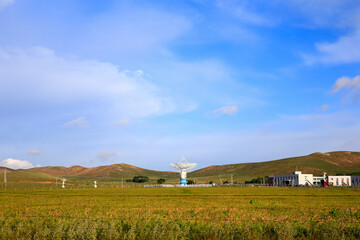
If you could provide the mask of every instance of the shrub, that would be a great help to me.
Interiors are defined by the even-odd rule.
[[[150,181],[148,180],[150,179],[146,176],[134,176],[132,181],[136,183],[141,183]]]
[[[161,178],[157,180],[158,185],[159,184],[161,184],[165,183],[165,179]]]

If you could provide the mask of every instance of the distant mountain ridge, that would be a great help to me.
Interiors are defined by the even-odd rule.
[[[314,153],[306,156],[294,157],[277,160],[263,162],[220,165],[215,165],[207,167],[188,173],[188,179],[198,179],[202,181],[209,180],[228,179],[231,174],[236,181],[242,182],[257,177],[267,176],[273,174],[285,174],[293,172],[296,168],[306,173],[311,173],[315,175],[322,175],[323,171],[329,174],[360,172],[360,152],[352,152],[338,151],[340,152],[318,153]],[[149,170],[123,163],[110,165],[87,168],[82,166],[77,165],[69,167],[56,166],[40,167],[24,170],[16,170],[0,167],[1,173],[5,168],[9,172],[8,177],[9,181],[54,181],[55,178],[63,177],[75,180],[100,179],[103,181],[116,181],[133,178],[133,176],[140,175],[148,176],[154,183],[156,179],[163,178],[177,183],[179,176],[179,172]]]

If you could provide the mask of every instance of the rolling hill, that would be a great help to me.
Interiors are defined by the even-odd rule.
[[[44,167],[36,168],[37,171],[48,174],[58,177],[65,177],[77,179],[83,179],[96,178],[117,181],[121,180],[121,178],[132,178],[137,175],[149,176],[150,179],[167,178],[174,178],[178,176],[178,173],[174,172],[166,171],[158,171],[141,168],[127,164],[122,163],[120,164],[115,164],[111,165],[88,168],[80,166],[72,166],[68,168],[62,167]]]
[[[200,184],[207,180],[212,181],[217,183],[226,180],[230,180],[231,173],[234,181],[241,182],[255,178],[275,174],[287,174],[292,172],[297,168],[305,173],[311,173],[315,175],[322,175],[323,171],[329,174],[337,174],[341,173],[346,174],[354,172],[360,172],[360,152],[331,152],[327,153],[314,153],[310,155],[256,163],[246,163],[210,166],[188,173],[188,179],[197,179]],[[102,182],[119,182],[123,180],[130,179],[137,175],[149,176],[150,183],[155,183],[158,178],[165,178],[167,183],[177,183],[179,178],[179,172],[149,170],[123,163],[110,165],[88,168],[82,166],[60,167],[55,167],[51,166],[47,167],[40,167],[24,170],[15,170],[6,168],[8,181],[10,183],[31,183],[54,184],[57,178],[65,177],[71,182],[88,182],[96,179]],[[0,171],[1,173],[5,168],[1,166]]]
[[[360,152],[330,152],[328,153],[315,153],[305,156],[295,157],[277,160],[263,162],[220,165],[216,165],[197,170],[190,173],[188,177],[195,178],[201,178],[205,177],[209,178],[218,179],[218,176],[229,178],[230,174],[233,174],[234,180],[241,179],[242,181],[251,179],[260,176],[267,176],[273,174],[287,174],[292,172],[297,169],[302,171],[305,173],[311,173],[315,175],[322,175],[324,171],[330,174],[339,174],[341,173],[346,174],[360,171]]]

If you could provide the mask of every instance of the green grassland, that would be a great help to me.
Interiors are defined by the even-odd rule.
[[[30,191],[18,190],[0,190],[0,239],[360,239],[360,188],[288,188],[266,187],[213,187],[211,188],[137,188],[59,189]]]

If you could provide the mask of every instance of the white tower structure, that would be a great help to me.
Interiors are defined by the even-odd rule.
[[[64,177],[62,180],[62,188],[65,188],[65,184],[66,180]]]
[[[97,181],[94,181],[94,188],[97,188]]]
[[[182,159],[177,163],[171,163],[171,166],[179,170],[180,170],[180,178],[181,176],[180,185],[182,186],[186,186],[187,184],[186,178],[187,174],[187,170],[188,170],[195,167],[198,164],[194,163],[189,163],[183,156]]]

